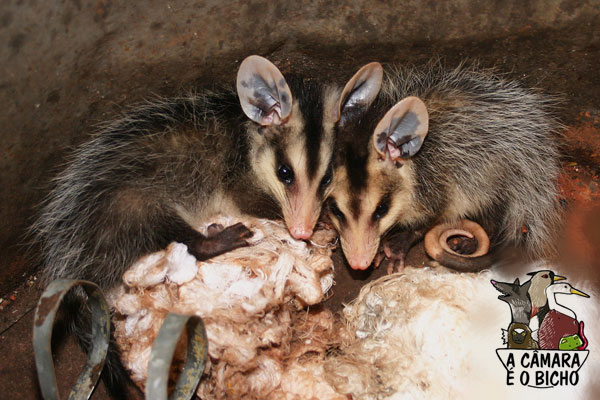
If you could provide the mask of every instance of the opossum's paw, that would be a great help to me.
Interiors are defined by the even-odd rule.
[[[214,223],[207,227],[207,235],[210,236],[214,235],[224,230],[224,226],[222,224]]]
[[[253,237],[253,232],[249,230],[243,223],[238,223],[225,228],[221,225],[217,224],[213,224],[208,227],[206,236],[200,234],[194,240],[189,248],[190,253],[195,256],[198,260],[203,261],[238,248],[248,246],[246,239]]]
[[[388,242],[383,247],[384,252],[387,259],[387,274],[391,274],[395,272],[402,272],[405,267],[405,261],[410,245],[406,250],[402,249],[393,249]]]
[[[395,272],[402,272],[405,266],[405,262],[406,254],[408,250],[398,249],[386,242],[380,246],[372,264],[374,268],[378,268],[380,266],[385,266],[387,270],[387,274],[391,274]]]
[[[387,259],[387,273],[390,274],[396,272],[402,272],[405,267],[405,259],[413,245],[421,239],[424,234],[420,231],[402,231],[394,233],[385,239],[381,247],[380,252],[383,250],[384,256],[379,255],[375,258],[381,257]]]
[[[387,263],[387,259],[385,253],[383,249],[383,245],[380,245],[380,246],[376,254],[372,264],[374,268],[378,268],[381,265],[383,265]]]

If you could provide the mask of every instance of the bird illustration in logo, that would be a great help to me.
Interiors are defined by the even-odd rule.
[[[563,282],[563,283],[551,285],[546,289],[549,310],[546,314],[540,325],[538,335],[538,342],[541,349],[561,349],[561,344],[564,349],[573,345],[574,343],[581,342],[581,344],[575,348],[579,350],[584,350],[587,346],[587,341],[583,331],[584,325],[583,321],[578,322],[577,317],[574,311],[558,303],[556,299],[556,294],[577,295],[588,298],[588,295],[572,287],[569,283]],[[566,342],[562,341],[566,338]]]
[[[584,321],[578,321],[574,311],[557,302],[556,294],[576,295],[590,297],[563,280],[567,279],[547,269],[529,273],[530,280],[521,285],[518,278],[513,283],[499,282],[491,279],[491,284],[502,294],[497,298],[507,303],[511,311],[511,322],[507,329],[502,329],[503,339],[508,348],[517,349],[574,350],[583,350],[587,348],[588,344],[584,334]]]
[[[546,314],[549,310],[548,305],[548,301],[546,293],[547,288],[556,282],[567,279],[564,276],[556,275],[553,271],[547,270],[540,270],[542,271],[531,272],[526,275],[532,276],[530,280],[523,285],[527,285],[527,291],[531,304],[531,313],[529,323],[534,338],[537,342],[537,332],[540,325]]]

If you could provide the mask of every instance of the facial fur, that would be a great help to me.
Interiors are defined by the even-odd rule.
[[[328,208],[333,224],[339,233],[343,250],[350,265],[357,269],[366,269],[371,263],[378,249],[381,238],[401,221],[409,223],[419,219],[422,214],[415,204],[413,161],[408,160],[400,166],[381,159],[370,143],[374,126],[377,120],[377,104],[374,104],[370,109],[350,119],[336,128],[339,140],[333,189]]]
[[[249,131],[251,139],[250,162],[258,183],[264,191],[270,194],[280,206],[283,217],[293,236],[302,239],[309,238],[320,214],[322,203],[331,190],[332,165],[331,161],[334,142],[333,121],[329,111],[338,92],[313,82],[301,83],[291,79],[290,83],[293,99],[292,110],[288,118],[278,125],[260,126],[249,124]]]

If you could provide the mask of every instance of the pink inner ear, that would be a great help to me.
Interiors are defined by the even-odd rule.
[[[274,109],[271,111],[266,115],[262,118],[261,123],[263,125],[269,125],[273,124],[277,125],[281,124],[281,120],[278,111]]]
[[[259,123],[264,126],[269,125],[279,125],[283,122],[280,116],[281,112],[279,105],[274,105],[268,113],[268,114],[263,115]]]
[[[387,144],[387,151],[392,161],[396,161],[396,160],[400,159],[401,152],[400,151],[392,142],[388,140],[386,146]]]

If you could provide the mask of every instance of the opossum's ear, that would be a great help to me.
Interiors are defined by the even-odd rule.
[[[243,111],[252,120],[262,125],[280,124],[285,122],[291,111],[292,107],[292,96],[288,85],[280,71],[271,62],[264,58],[259,56],[254,55],[246,58],[240,66],[237,77],[237,91]]]
[[[418,97],[407,97],[399,102],[388,111],[380,121],[376,127],[372,138],[374,147],[380,157],[396,163],[414,156],[420,149],[428,130],[428,113],[425,105]]]
[[[380,63],[376,62],[372,62],[364,66],[348,81],[343,90],[336,108],[334,111],[335,120],[343,124],[347,116],[358,109],[368,107],[376,97],[380,90],[383,74],[383,69]]]

